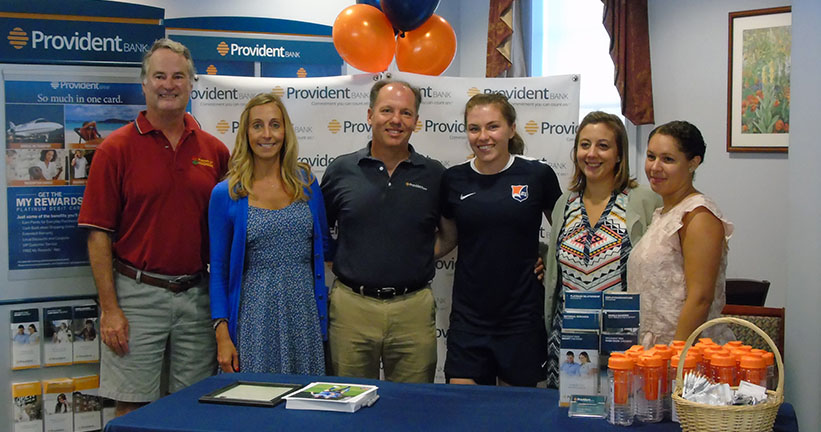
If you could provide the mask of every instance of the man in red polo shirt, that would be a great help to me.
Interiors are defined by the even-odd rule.
[[[122,415],[160,397],[160,377],[164,357],[169,357],[169,392],[178,390],[212,374],[215,369],[215,340],[211,326],[206,268],[208,254],[207,209],[211,191],[227,170],[229,151],[218,139],[200,129],[195,119],[185,112],[195,72],[189,49],[167,38],[156,41],[143,60],[141,78],[147,109],[139,114],[135,121],[111,133],[97,149],[89,175],[78,224],[89,229],[88,242],[89,257],[101,307],[100,330],[102,343],[100,395],[117,400],[116,415]]]

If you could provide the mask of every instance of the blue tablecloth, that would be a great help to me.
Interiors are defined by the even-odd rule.
[[[178,431],[218,431],[327,430],[396,432],[401,431],[506,431],[510,430],[533,431],[625,431],[626,428],[613,426],[601,419],[568,418],[566,408],[557,407],[558,392],[554,390],[524,388],[430,384],[402,384],[364,379],[240,373],[214,376],[112,421],[105,427],[107,432]],[[354,414],[320,411],[286,410],[284,402],[273,408],[198,403],[199,397],[229,384],[237,380],[306,384],[313,381],[371,384],[379,386],[379,400],[371,407],[363,408]],[[792,406],[785,404],[781,407],[775,430],[797,432],[798,426]],[[637,424],[630,428],[645,431],[680,431],[677,423],[666,422],[657,424]]]

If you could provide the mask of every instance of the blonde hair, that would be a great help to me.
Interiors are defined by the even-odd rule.
[[[250,195],[248,188],[252,183],[254,172],[254,155],[250,148],[248,137],[250,110],[254,107],[274,103],[282,113],[285,137],[280,155],[280,167],[282,180],[285,188],[292,193],[293,201],[304,201],[309,198],[305,191],[311,180],[310,166],[298,161],[298,145],[292,122],[285,107],[280,98],[272,93],[263,93],[255,96],[246,104],[241,115],[234,148],[229,159],[229,169],[227,175],[230,197],[235,200]]]

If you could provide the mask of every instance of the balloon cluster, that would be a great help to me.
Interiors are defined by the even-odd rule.
[[[373,73],[385,71],[395,56],[397,65],[400,71],[429,75],[439,75],[449,66],[455,55],[456,49],[456,36],[454,30],[445,19],[433,13],[440,0],[357,0],[357,4],[345,8],[338,16],[335,21],[332,34],[334,45],[340,55],[347,63],[360,70]]]

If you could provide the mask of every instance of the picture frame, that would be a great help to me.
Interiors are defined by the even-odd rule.
[[[275,406],[281,402],[284,397],[303,387],[301,384],[291,384],[245,381],[239,380],[200,397],[198,402],[207,403],[241,405],[271,407]]]
[[[727,117],[727,152],[765,152],[788,153],[789,142],[791,19],[791,6],[734,12],[729,13]]]

